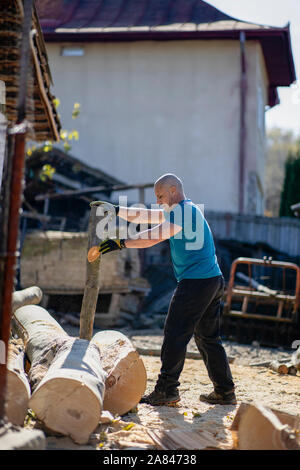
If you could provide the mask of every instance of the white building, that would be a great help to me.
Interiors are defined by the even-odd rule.
[[[45,38],[54,81],[54,93],[62,103],[59,109],[64,129],[72,129],[75,125],[81,137],[73,146],[72,151],[75,156],[129,184],[148,183],[156,180],[162,173],[171,172],[182,178],[188,197],[212,210],[259,214],[263,213],[265,149],[265,109],[278,104],[277,86],[290,86],[296,80],[291,48],[289,26],[282,28],[258,25],[234,19],[201,0],[150,0],[121,0],[110,2],[80,0],[72,2],[37,0],[37,7]],[[71,114],[74,102],[81,103],[82,115],[76,122],[72,121]],[[146,202],[156,202],[152,189],[146,191]],[[137,201],[138,193],[130,192],[130,201]]]

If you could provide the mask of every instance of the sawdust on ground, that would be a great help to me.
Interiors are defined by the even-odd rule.
[[[237,405],[224,406],[207,404],[199,401],[199,394],[212,391],[212,386],[205,367],[203,361],[195,359],[186,359],[184,369],[180,378],[180,389],[181,400],[176,407],[161,406],[155,407],[139,403],[136,409],[122,417],[117,417],[108,423],[100,425],[91,436],[88,444],[84,446],[78,446],[66,437],[47,436],[47,449],[88,449],[92,450],[121,449],[158,449],[148,434],[147,430],[164,430],[178,428],[185,430],[198,432],[207,431],[211,433],[221,445],[231,447],[232,441],[230,427],[240,402],[250,403],[259,402],[269,407],[300,416],[300,376],[282,375],[272,371],[265,367],[250,367],[242,363],[235,362],[231,364],[231,368],[236,387]],[[160,357],[142,355],[147,373],[147,392],[153,391],[160,368]],[[160,343],[163,338],[157,338],[156,342]],[[131,338],[134,343],[138,344],[138,340]]]

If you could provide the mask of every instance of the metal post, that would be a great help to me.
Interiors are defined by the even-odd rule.
[[[242,213],[244,212],[244,205],[245,183],[245,150],[246,128],[245,122],[246,120],[246,99],[247,83],[246,66],[245,47],[245,43],[246,39],[244,31],[240,31],[240,40],[241,62],[241,71],[240,94],[240,124],[239,147],[239,212]]]
[[[25,148],[27,125],[24,121],[26,114],[26,106],[27,86],[29,66],[29,56],[30,52],[29,37],[32,21],[32,12],[33,0],[24,0],[24,13],[22,37],[21,49],[20,72],[20,84],[18,100],[18,118],[17,125],[11,130],[9,139],[14,139],[14,147],[12,159],[11,179],[6,201],[9,205],[8,212],[8,220],[2,220],[2,224],[7,224],[7,243],[2,254],[4,266],[5,275],[0,286],[2,301],[0,307],[0,339],[5,346],[5,363],[7,359],[7,353],[10,331],[11,309],[12,294],[13,292],[19,230],[19,213],[21,205],[21,199],[23,188],[24,165],[25,159]],[[6,383],[6,364],[0,364],[0,418],[4,418],[4,410]]]

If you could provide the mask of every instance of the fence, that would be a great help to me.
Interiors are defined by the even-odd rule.
[[[205,216],[216,239],[230,239],[242,242],[252,243],[254,244],[260,242],[268,244],[275,249],[283,252],[290,256],[300,256],[300,219],[284,217],[280,218],[270,218],[261,216],[249,215],[243,215],[210,211],[205,211]]]

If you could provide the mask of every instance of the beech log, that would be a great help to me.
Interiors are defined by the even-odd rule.
[[[288,374],[288,372],[289,370],[287,365],[283,363],[283,364],[277,361],[272,361],[269,366],[270,369],[281,374]]]
[[[22,290],[13,292],[12,297],[12,312],[21,307],[27,305],[37,304],[41,301],[43,294],[41,289],[37,286],[33,286]]]
[[[113,414],[117,414],[121,416],[128,412],[138,404],[146,389],[147,377],[145,367],[141,357],[139,355],[128,338],[120,332],[111,330],[100,332],[93,336],[92,342],[97,344],[101,352],[101,362],[104,369],[108,375],[105,384],[105,393],[103,406],[104,410],[108,410]]]
[[[300,450],[300,445],[299,440],[297,436],[298,430],[288,424],[283,423],[273,411],[265,407],[264,405],[258,403],[256,404],[245,407],[239,418],[237,425],[236,423],[237,433],[237,445],[239,450]]]
[[[22,340],[11,340],[8,349],[7,372],[7,385],[6,394],[5,413],[8,421],[17,426],[23,426],[28,409],[28,404],[30,396],[30,386],[24,370],[24,358],[25,352],[23,342]]]
[[[100,352],[97,345],[86,340],[70,337],[44,308],[37,306],[27,306],[16,310],[13,323],[15,330],[24,341],[27,354],[31,363],[29,376],[33,391],[32,395],[29,401],[29,406],[48,429],[71,437],[78,444],[86,443],[100,420],[102,409],[106,375],[101,365]]]

